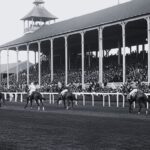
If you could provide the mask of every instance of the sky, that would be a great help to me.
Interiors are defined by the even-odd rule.
[[[32,9],[34,5],[33,4],[34,0],[2,0],[0,6],[0,18],[1,22],[0,29],[0,45],[15,39],[23,35],[23,21],[19,20],[22,18]],[[113,6],[118,4],[118,0],[44,0],[45,2],[44,6],[51,13],[59,18],[56,22],[68,19],[75,17],[93,12],[99,10]],[[16,62],[16,53],[12,52],[10,52],[10,56],[9,63],[13,63]],[[6,51],[2,51],[1,62],[2,64],[7,63]],[[21,53],[19,53],[19,60],[24,61],[27,59],[25,51]],[[34,62],[34,54],[30,52],[30,58],[29,58],[31,62]],[[120,4],[128,1],[130,0],[120,0]]]

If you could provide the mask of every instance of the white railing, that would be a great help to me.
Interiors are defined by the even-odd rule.
[[[111,96],[116,96],[116,107],[117,107],[121,106],[119,105],[120,101],[122,101],[122,106],[124,109],[125,105],[125,96],[121,93],[98,93],[94,92],[90,93],[84,92],[76,92],[72,93],[75,94],[75,97],[78,98],[78,96],[82,96],[82,102],[84,107],[86,105],[86,101],[85,96],[87,95],[91,95],[92,105],[94,108],[95,104],[95,96],[102,96],[102,104],[104,108],[106,106],[106,102],[107,101],[108,101],[108,107],[111,107]],[[20,95],[20,102],[23,102],[23,95],[27,95],[27,93],[25,92],[3,92],[5,99],[7,99],[7,95],[9,95],[9,99],[10,103],[14,98],[14,100],[16,103],[19,95]],[[40,93],[44,96],[45,95],[49,95],[49,102],[50,104],[54,104],[55,102],[55,95],[59,95],[58,94],[57,92],[53,93],[47,92],[42,92]],[[147,96],[150,96],[150,93],[146,93]],[[149,104],[147,102],[147,108],[149,108]],[[120,100],[119,96],[120,96],[123,98]],[[135,102],[133,104],[135,109]],[[108,99],[106,100],[106,96],[107,98]]]

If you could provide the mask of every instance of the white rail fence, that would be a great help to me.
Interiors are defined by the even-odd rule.
[[[82,103],[84,107],[86,104],[86,99],[85,97],[90,95],[91,97],[92,106],[94,107],[95,105],[95,96],[102,96],[102,103],[103,107],[105,107],[107,102],[107,106],[110,107],[111,107],[111,105],[112,101],[111,96],[115,96],[116,97],[115,99],[116,103],[116,107],[119,107],[121,102],[121,104],[124,109],[126,101],[125,98],[125,96],[121,93],[98,93],[92,92],[94,93],[80,92],[76,92],[74,93],[76,98],[79,98],[77,97],[82,96]],[[9,100],[10,102],[14,100],[16,102],[18,102],[18,97],[20,94],[20,102],[23,102],[23,96],[28,94],[25,92],[3,92],[5,98],[6,100],[9,96]],[[58,93],[53,93],[45,92],[40,93],[44,96],[48,95],[49,99],[49,103],[52,104],[56,103],[55,102],[55,95],[58,95]],[[134,109],[136,107],[135,103],[134,101],[133,105]],[[146,93],[147,96],[150,96],[150,93]],[[149,104],[147,102],[147,108],[149,108]],[[123,98],[120,98],[121,97]]]

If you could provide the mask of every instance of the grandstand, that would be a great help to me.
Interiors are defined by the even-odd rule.
[[[136,81],[140,80],[141,81],[150,83],[150,7],[149,9],[150,1],[148,0],[134,0],[108,8],[95,12],[60,22],[56,22],[49,24],[50,20],[56,20],[57,18],[42,7],[42,11],[40,5],[44,3],[43,1],[37,0],[33,3],[37,6],[33,10],[22,19],[24,22],[28,22],[28,27],[24,26],[24,30],[25,34],[19,38],[0,46],[0,51],[5,50],[9,53],[10,50],[14,50],[18,53],[19,51],[26,50],[28,55],[26,76],[23,80],[22,84],[29,83],[33,80],[38,80],[40,86],[49,88],[50,83],[55,85],[59,80],[65,84],[72,84],[73,89],[79,91],[84,90],[88,86],[92,91],[92,87],[99,89],[102,84],[106,84],[109,82],[119,82],[124,83],[128,80]],[[38,52],[38,63],[34,68],[29,66],[29,51],[33,51]],[[7,78],[6,82],[8,89],[11,81],[9,78],[9,68],[7,68]],[[111,51],[117,48],[117,53],[111,56]],[[41,54],[47,57],[45,60],[41,60]],[[17,80],[20,76],[18,70],[17,72]],[[133,46],[137,48],[133,53]],[[43,11],[48,13],[40,13],[38,13]],[[127,48],[130,51],[127,53]],[[40,15],[45,14],[46,16]],[[138,47],[142,46],[141,49]]]

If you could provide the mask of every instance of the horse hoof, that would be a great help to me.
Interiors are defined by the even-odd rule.
[[[148,115],[148,111],[146,111],[146,115]]]
[[[38,112],[40,109],[40,107],[38,107]]]
[[[45,111],[45,108],[43,106],[42,110]]]
[[[138,112],[138,115],[140,115],[140,112]]]

